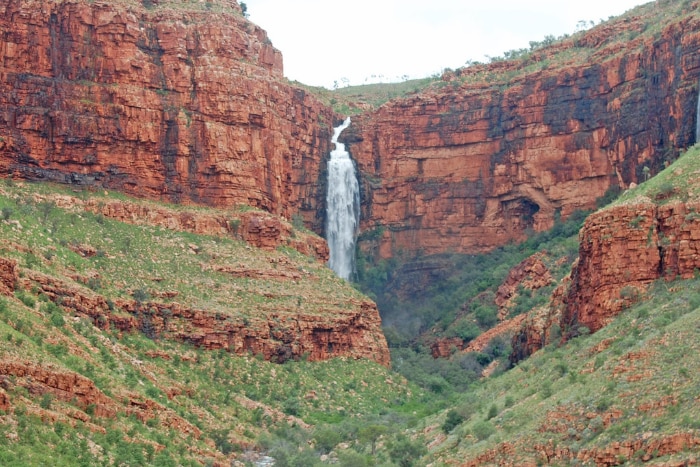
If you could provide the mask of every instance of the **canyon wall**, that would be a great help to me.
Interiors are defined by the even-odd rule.
[[[625,187],[643,177],[645,165],[653,175],[695,140],[697,84],[700,73],[700,19],[687,15],[655,33],[646,33],[647,19],[631,16],[611,22],[534,53],[526,60],[474,66],[443,76],[443,87],[389,102],[372,112],[353,119],[353,124],[341,137],[356,160],[362,176],[362,228],[372,239],[360,243],[365,250],[372,249],[384,259],[402,252],[430,254],[485,251],[508,242],[523,240],[527,232],[549,229],[558,217],[565,218],[577,209],[589,209],[611,187]]]
[[[530,313],[513,340],[512,362],[518,362],[561,336],[565,339],[580,334],[582,326],[594,332],[609,324],[619,313],[645,297],[649,284],[659,279],[692,278],[700,267],[700,203],[696,201],[674,201],[660,206],[649,199],[605,209],[589,216],[580,234],[579,258],[574,265],[570,276],[554,292],[549,306]],[[562,331],[551,332],[555,326]]]
[[[289,218],[298,214],[317,232],[323,232],[326,182],[324,173],[332,129],[341,117],[306,91],[283,81],[281,54],[271,44],[263,30],[246,20],[235,0],[219,0],[176,8],[167,1],[137,2],[11,0],[0,6],[0,55],[0,175],[106,187],[150,198],[224,206],[249,204]],[[369,235],[361,247],[376,249],[381,258],[399,253],[482,252],[548,228],[577,209],[591,208],[606,189],[639,180],[646,165],[654,172],[695,140],[697,81],[700,74],[700,20],[687,15],[654,34],[645,34],[645,19],[632,16],[611,22],[533,54],[525,60],[470,67],[445,76],[443,86],[390,102],[375,111],[358,116],[342,135],[362,175],[362,231]]]
[[[700,266],[700,203],[677,201],[660,206],[650,202],[618,206],[592,215],[587,220],[580,234],[581,243],[578,263],[572,272],[571,285],[568,291],[561,320],[562,329],[572,331],[578,326],[585,326],[592,331],[599,330],[621,311],[640,299],[646,291],[648,284],[657,279],[692,278]]]
[[[246,20],[235,0],[222,0],[169,6],[167,0],[145,2],[7,0],[0,7],[0,175],[108,187],[136,195],[176,202],[190,202],[221,206],[248,204],[288,218],[300,214],[319,231],[322,225],[325,181],[321,176],[336,114],[306,92],[283,81],[281,54],[271,44],[263,30]]]

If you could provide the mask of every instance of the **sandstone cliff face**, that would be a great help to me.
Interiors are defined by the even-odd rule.
[[[212,12],[162,7],[149,10],[135,2],[10,0],[0,4],[0,57],[0,174],[85,185],[101,185],[137,195],[177,202],[191,202],[222,206],[249,204],[286,217],[299,213],[320,228],[324,181],[319,179],[328,150],[334,113],[308,94],[283,82],[281,53],[273,48],[263,30],[244,19],[235,0],[214,0]]]
[[[400,250],[430,254],[448,251],[465,252],[484,251],[514,240],[523,240],[528,229],[540,231],[551,227],[558,214],[565,218],[577,209],[591,208],[610,186],[624,187],[640,178],[645,164],[655,172],[671,157],[694,142],[698,77],[700,73],[700,18],[687,18],[664,28],[657,36],[645,35],[623,43],[613,39],[636,34],[644,28],[640,18],[630,18],[595,29],[532,58],[528,66],[539,71],[519,72],[520,63],[509,62],[459,71],[465,81],[452,80],[442,88],[387,103],[375,112],[359,116],[341,137],[358,163],[362,178],[362,230],[387,227],[374,246],[385,259]],[[573,64],[543,65],[556,53],[586,56]],[[487,81],[517,73],[521,74],[494,86]]]
[[[374,302],[357,300],[341,308],[328,304],[329,311],[321,315],[280,309],[278,313],[265,314],[253,319],[237,320],[206,309],[195,309],[172,302],[147,301],[143,303],[133,300],[116,299],[113,305],[127,313],[115,313],[104,297],[88,289],[48,275],[25,269],[21,278],[14,262],[0,257],[0,264],[7,273],[2,275],[2,283],[12,284],[5,294],[11,293],[17,283],[24,290],[34,289],[52,300],[60,300],[62,308],[71,313],[88,317],[97,325],[106,329],[112,328],[124,332],[143,332],[150,337],[171,338],[210,350],[222,349],[240,355],[251,353],[260,355],[267,360],[282,363],[290,359],[307,358],[312,361],[325,360],[336,357],[366,358],[386,366],[390,363],[388,348],[380,330],[381,324],[377,308]],[[274,278],[275,270],[269,270],[264,278],[276,280],[294,280],[282,271]],[[244,269],[235,273],[242,277],[260,277],[257,272]]]
[[[700,220],[696,213],[700,207],[700,203],[676,201],[662,206],[650,202],[618,206],[589,216],[582,230],[579,263],[572,272],[572,282],[565,300],[566,304],[562,317],[562,328],[571,330],[578,326],[587,326],[592,332],[604,326],[623,309],[641,297],[649,283],[659,278],[691,278],[700,266]]]
[[[695,201],[675,201],[660,206],[648,200],[614,207],[597,212],[587,219],[581,231],[579,257],[572,270],[571,277],[563,281],[553,294],[549,307],[531,313],[513,340],[513,353],[510,360],[516,362],[530,355],[560,336],[558,332],[552,332],[554,326],[559,326],[565,339],[580,332],[581,326],[596,331],[607,325],[621,311],[643,298],[649,284],[658,279],[691,278],[700,266],[700,218],[697,214],[700,204]]]

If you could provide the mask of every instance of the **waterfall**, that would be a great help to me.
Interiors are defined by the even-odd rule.
[[[359,184],[357,179],[353,162],[345,149],[345,145],[337,141],[342,131],[350,125],[350,118],[347,118],[341,125],[335,128],[331,142],[335,145],[335,149],[331,151],[328,167],[327,216],[326,234],[330,252],[329,266],[340,278],[349,279],[354,270],[355,248],[355,237],[359,221]]]

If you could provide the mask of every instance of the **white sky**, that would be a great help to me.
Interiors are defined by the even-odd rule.
[[[340,86],[377,81],[399,81],[405,74],[414,79],[428,76],[447,68],[457,68],[464,65],[467,60],[486,61],[485,55],[498,56],[508,50],[529,47],[529,41],[540,41],[547,35],[558,36],[575,31],[579,21],[599,21],[613,15],[618,15],[637,5],[644,4],[648,0],[594,0],[578,1],[556,0],[269,0],[245,0],[251,20],[266,30],[275,47],[283,53],[285,76],[309,85],[333,87],[335,81]]]

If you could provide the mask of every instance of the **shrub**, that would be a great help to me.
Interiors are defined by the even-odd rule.
[[[483,370],[483,365],[481,364],[477,355],[482,355],[474,352],[470,352],[465,354],[459,358],[459,363],[460,367],[466,371],[471,372],[476,377],[480,377]]]
[[[316,448],[321,452],[325,454],[331,451],[337,445],[342,441],[341,435],[336,429],[332,428],[320,428],[315,432],[314,437],[316,444]]]
[[[341,467],[369,467],[374,464],[371,460],[359,453],[350,449],[349,449],[338,452],[338,465]]]
[[[402,435],[399,435],[396,441],[389,446],[389,454],[392,460],[401,467],[411,467],[417,464],[418,460],[427,453],[427,449],[419,441],[412,441],[408,438]]]
[[[42,397],[41,401],[40,402],[40,407],[47,410],[51,408],[52,397],[50,393],[45,393]]]
[[[483,366],[488,365],[493,360],[491,356],[487,354],[479,352],[475,352],[475,356],[478,363]]]
[[[656,200],[664,199],[668,198],[673,195],[675,189],[673,185],[670,181],[664,181],[659,185],[658,190],[655,196]]]
[[[305,230],[304,219],[301,214],[297,213],[292,216],[292,224],[295,230]]]
[[[498,409],[496,405],[497,404],[492,404],[489,409],[488,413],[487,414],[486,420],[489,420],[493,418],[497,415],[498,415]]]
[[[496,324],[498,320],[497,315],[498,310],[496,306],[484,304],[474,308],[475,316],[477,320],[481,326],[489,328]]]
[[[636,287],[632,286],[625,286],[619,291],[620,298],[631,301],[632,302],[636,302],[640,297],[641,293]]]
[[[569,370],[567,363],[563,361],[561,361],[556,363],[554,367],[556,371],[561,375],[559,376],[564,376]]]
[[[19,290],[15,292],[16,299],[17,298],[25,305],[30,308],[34,308],[36,301],[34,297],[21,290]]]
[[[618,198],[621,193],[621,188],[617,185],[613,185],[608,188],[603,196],[596,199],[596,207],[599,209],[609,204],[613,201]]]
[[[300,408],[299,399],[291,397],[285,401],[283,405],[283,410],[285,414],[289,415],[296,416],[300,414]]]
[[[552,385],[550,381],[545,381],[541,389],[540,396],[541,394],[542,399],[546,399],[552,396],[553,392],[552,387]]]
[[[233,219],[228,221],[229,228],[234,235],[235,236],[237,236],[240,228],[241,220],[239,219]]]
[[[492,339],[484,349],[484,353],[492,357],[492,359],[496,359],[507,356],[511,353],[512,349],[511,345],[510,340],[503,336],[497,336]]]
[[[608,397],[602,397],[597,401],[596,406],[596,410],[600,412],[602,412],[608,409],[612,406],[612,400]]]
[[[473,426],[472,430],[472,434],[480,441],[486,440],[492,435],[496,432],[494,427],[490,422],[486,421],[479,421]]]
[[[478,326],[474,323],[465,319],[460,321],[454,326],[453,326],[451,334],[462,339],[466,344],[482,333]]]
[[[224,454],[227,455],[235,451],[238,446],[230,442],[228,436],[228,430],[223,429],[221,430],[216,430],[211,433],[211,438],[214,442],[218,450]]]
[[[56,310],[51,313],[50,317],[50,321],[53,326],[58,327],[62,327],[65,323],[62,312],[57,310]]]
[[[150,297],[149,293],[145,290],[141,288],[135,290],[132,294],[132,296],[138,303],[142,303],[149,299]]]
[[[358,432],[358,438],[362,443],[371,443],[371,451],[374,456],[376,448],[376,441],[389,430],[387,427],[383,425],[372,424],[361,428]]]
[[[101,287],[102,289],[102,283],[100,278],[98,277],[90,277],[88,280],[86,285],[93,291],[98,291]]]
[[[455,410],[451,408],[447,413],[445,421],[442,425],[442,429],[445,434],[450,433],[455,427],[459,425],[464,421],[464,417]]]

